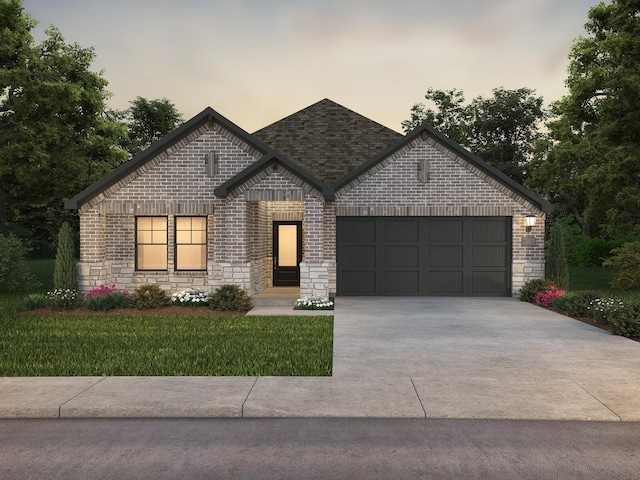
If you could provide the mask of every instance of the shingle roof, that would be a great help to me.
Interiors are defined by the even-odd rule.
[[[404,136],[328,99],[324,99],[253,133],[258,139],[327,183],[332,184],[352,171]]]

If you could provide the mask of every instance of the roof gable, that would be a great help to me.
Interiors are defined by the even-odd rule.
[[[324,99],[257,131],[253,135],[316,177],[330,184],[337,181],[386,148],[403,137],[400,133],[394,131],[328,99]]]

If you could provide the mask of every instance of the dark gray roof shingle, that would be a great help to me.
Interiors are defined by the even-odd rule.
[[[401,139],[403,135],[369,119],[330,100],[324,99],[253,133],[262,142],[304,168],[328,184],[332,184],[378,154],[387,147]]]

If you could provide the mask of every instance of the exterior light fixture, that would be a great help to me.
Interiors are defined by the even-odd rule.
[[[534,215],[530,214],[525,217],[526,229],[527,232],[531,232],[532,228],[536,225],[537,217]]]

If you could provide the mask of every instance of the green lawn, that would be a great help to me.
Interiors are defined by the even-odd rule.
[[[87,375],[158,376],[164,375],[289,376],[326,376],[332,374],[333,316],[291,316],[251,317],[237,315],[20,315],[23,294],[0,293],[0,376],[83,376]],[[50,278],[54,262],[38,260],[29,263],[42,284],[38,291],[51,290]]]
[[[636,290],[622,291],[611,288],[610,283],[613,277],[613,273],[610,269],[598,267],[570,267],[569,288],[569,293],[588,290],[598,291],[604,297],[608,297],[617,298],[623,300],[636,300],[640,301],[640,291]]]

